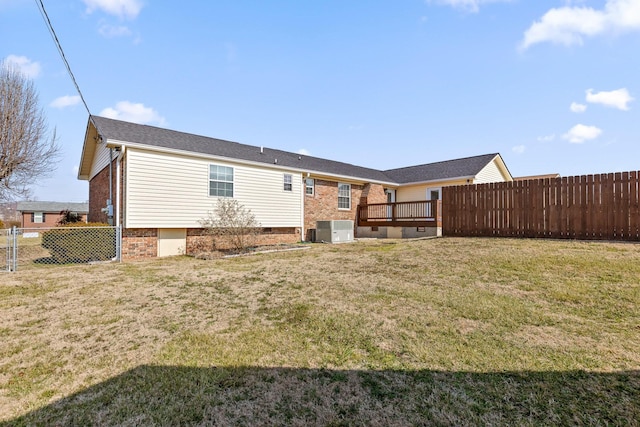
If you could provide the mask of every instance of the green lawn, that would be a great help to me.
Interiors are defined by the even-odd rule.
[[[313,245],[312,249],[206,261],[183,257],[131,263],[29,268],[0,277],[0,425],[520,425],[640,425],[640,244],[533,240],[445,238],[413,241],[370,241],[337,245]]]

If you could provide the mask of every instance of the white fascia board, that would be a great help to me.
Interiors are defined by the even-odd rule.
[[[267,163],[257,162],[246,160],[226,157],[175,149],[146,145],[148,144],[132,143],[109,139],[106,146],[111,148],[118,147],[123,147],[136,148],[149,151],[154,151],[163,153],[180,155],[211,160],[225,161],[226,162],[280,170],[300,173],[304,174],[309,173],[314,176],[331,178],[334,180],[379,184],[397,188],[398,184],[393,182],[387,182],[352,176],[334,174],[306,169]]]

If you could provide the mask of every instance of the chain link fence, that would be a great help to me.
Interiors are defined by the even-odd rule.
[[[63,265],[100,262],[121,261],[121,227],[86,227],[26,228],[12,228],[1,232],[0,250],[4,253],[6,258],[5,271],[13,271],[30,266],[47,265]]]

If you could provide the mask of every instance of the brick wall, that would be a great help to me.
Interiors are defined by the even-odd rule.
[[[210,251],[216,248],[221,249],[230,249],[220,239],[210,235],[206,229],[187,229],[186,255],[196,255],[199,253]],[[256,236],[255,245],[259,246],[296,243],[300,241],[300,232],[299,228],[293,228],[280,228],[264,229],[262,233]]]
[[[43,228],[56,227],[61,217],[60,212],[44,212],[44,222],[40,223],[34,223],[32,220],[32,212],[22,212],[21,227],[24,228]],[[82,219],[85,223],[87,220],[87,215],[83,214]]]
[[[157,240],[158,233],[156,228],[146,228],[144,229],[123,229],[122,234],[122,258],[125,259],[148,258],[157,257]]]
[[[384,188],[379,184],[375,184],[367,183],[363,189],[360,199],[360,204],[366,204],[387,203],[387,196],[384,191]]]
[[[106,214],[101,211],[101,209],[106,207],[109,196],[109,167],[107,166],[89,181],[89,222],[96,222],[107,223],[108,219]],[[114,159],[113,176],[113,195],[115,198],[116,187],[115,189],[116,175],[115,161]]]
[[[378,184],[369,184],[363,185],[351,184],[351,210],[338,209],[338,182],[316,179],[314,189],[314,195],[305,195],[304,201],[305,205],[304,208],[305,216],[304,220],[305,228],[305,233],[304,240],[309,242],[312,238],[312,230],[315,230],[317,221],[332,220],[354,220],[354,228],[356,224],[357,207],[359,203],[385,203],[387,199],[382,186]]]

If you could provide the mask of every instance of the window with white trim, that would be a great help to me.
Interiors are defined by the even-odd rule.
[[[351,184],[338,183],[338,209],[351,209]]]
[[[234,175],[233,167],[211,164],[209,172],[209,195],[217,197],[233,197]]]
[[[45,214],[42,212],[35,212],[33,213],[32,214],[32,223],[44,223],[45,221]]]
[[[283,178],[284,186],[284,191],[292,191],[292,175],[290,174],[284,174]]]
[[[305,194],[308,195],[313,196],[314,194],[314,186],[315,184],[314,179],[310,178],[306,178],[305,181]]]

